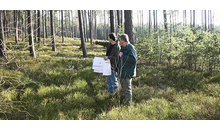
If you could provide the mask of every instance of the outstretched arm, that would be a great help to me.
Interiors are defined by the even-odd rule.
[[[109,42],[103,42],[95,41],[95,44],[100,45],[106,47],[108,46]]]

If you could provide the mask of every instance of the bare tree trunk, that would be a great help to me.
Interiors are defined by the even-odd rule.
[[[195,10],[193,10],[193,26],[195,29],[195,16],[196,18],[195,14]]]
[[[92,33],[93,29],[92,28],[92,23],[93,19],[92,21],[93,17],[92,15],[93,15],[92,11],[93,12],[91,9],[88,13],[89,21],[89,26],[90,30],[89,28],[90,32],[90,45],[92,45],[93,34]]]
[[[93,18],[95,23],[94,26],[95,24],[94,29],[94,38],[97,39],[97,19],[96,15],[97,17],[96,10],[94,10],[94,13]]]
[[[17,10],[14,10],[14,22],[15,36],[15,42],[17,46],[18,44],[18,21]]]
[[[53,14],[54,16],[53,11],[54,10],[50,10],[50,14],[51,24],[51,31],[52,45],[52,51],[55,51],[56,53],[56,46],[55,39],[54,26],[54,21]]]
[[[33,34],[32,23],[32,13],[29,9],[27,12],[28,12],[28,30],[29,40],[29,44],[30,56],[34,57],[35,59],[36,57],[34,46]]]
[[[187,10],[183,10],[183,26],[187,25],[185,24],[186,20],[185,14],[186,16],[185,11]]]
[[[42,31],[43,35],[43,45],[45,45],[45,25],[44,23],[45,19],[44,21],[45,17],[45,12],[46,11],[42,10],[42,27],[43,33]]]
[[[83,53],[83,57],[87,57],[87,51],[85,45],[84,37],[82,23],[82,19],[81,12],[82,11],[78,10],[78,14],[79,24],[80,33],[81,39],[81,45]]]
[[[126,10],[124,11],[125,21],[125,32],[129,37],[131,45],[132,44],[134,44],[133,28],[133,24],[132,19],[133,19],[132,14],[132,10]]]
[[[153,10],[153,14],[154,22],[154,32],[156,32],[156,15],[155,10]]]
[[[167,15],[166,10],[163,10],[164,23],[164,27],[166,32],[168,32],[167,21]]]
[[[1,9],[0,12],[0,57],[5,57],[3,58],[7,59],[7,55],[5,43],[4,33],[3,20],[3,13]]]
[[[82,16],[82,20],[83,30],[83,34],[85,39],[84,40],[86,43],[86,28],[85,15],[86,15],[84,11],[82,10],[81,14]]]
[[[25,39],[25,30],[26,32],[25,27],[25,11],[22,11],[22,40],[24,43]]]
[[[40,17],[40,11],[39,9],[37,14],[38,18],[37,16],[38,25],[37,27],[38,37],[37,35],[38,39],[38,43],[42,42],[41,41],[41,30]]]
[[[4,23],[3,27],[4,25],[4,34],[5,38],[4,36],[6,42],[6,34],[8,39],[9,35],[9,31],[8,22],[7,11],[5,9],[4,14],[4,18],[3,25]],[[9,23],[9,25],[10,25],[10,24]]]
[[[85,42],[88,42],[88,33],[87,20],[87,13],[85,9],[84,12],[84,16],[83,20],[84,18],[85,30]]]
[[[120,12],[121,11],[117,10],[117,14],[118,26],[118,30],[119,28],[121,33],[121,25],[120,16]]]
[[[61,10],[61,28],[62,32],[61,30],[62,39],[62,43],[64,43],[64,33],[63,20],[63,10]]]
[[[106,14],[104,9],[104,39],[106,40],[107,39],[106,34]]]
[[[205,12],[204,11],[205,19],[205,31],[207,31],[207,21],[206,14],[206,10],[204,10]]]
[[[114,11],[112,10],[110,10],[110,25],[111,33],[114,33],[115,32],[114,23]]]
[[[73,32],[72,38],[76,37],[75,36],[75,32],[74,29],[75,31],[74,27],[74,23],[73,18],[74,20],[73,15],[73,10],[71,10],[72,14],[71,12],[72,16],[72,34]]]
[[[34,41],[37,42],[37,10],[35,10],[34,13],[34,33],[33,31],[34,35]]]
[[[149,34],[151,31],[151,24],[152,26],[151,21],[151,10],[149,10]]]
[[[47,39],[48,37],[48,35],[47,30],[48,32],[47,27],[47,11],[45,9],[45,35]]]
[[[70,10],[68,10],[69,23],[69,31],[68,29],[69,33],[69,37],[72,37],[71,27],[70,22]]]

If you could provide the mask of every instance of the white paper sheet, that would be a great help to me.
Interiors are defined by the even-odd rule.
[[[103,74],[104,76],[108,76],[111,75],[111,69],[110,60],[109,59],[105,61],[104,60],[103,69]]]
[[[99,73],[103,73],[103,67],[94,67],[93,70],[94,68],[94,72]]]
[[[92,68],[94,69],[94,67],[103,67],[103,63],[104,59],[100,57],[94,57],[93,64]]]
[[[94,72],[99,73],[103,73],[104,77],[105,76],[111,75],[111,69],[110,60],[108,59],[109,60],[104,60],[104,58],[100,57],[94,57],[92,69],[93,67],[94,71]]]

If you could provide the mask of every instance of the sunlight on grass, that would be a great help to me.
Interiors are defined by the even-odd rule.
[[[29,56],[28,42],[21,42],[17,46],[12,39],[7,39],[8,56],[11,61],[5,65],[0,66],[0,107],[0,119],[8,119],[61,120],[91,120],[95,119],[108,120],[152,120],[195,119],[220,119],[220,98],[219,73],[208,74],[195,71],[176,68],[167,69],[167,66],[156,67],[153,65],[146,65],[145,62],[153,59],[155,55],[153,50],[157,45],[153,45],[149,48],[150,55],[152,55],[152,59],[140,59],[137,68],[137,77],[133,79],[133,103],[129,106],[122,103],[123,94],[120,87],[119,93],[109,94],[107,90],[106,77],[93,72],[92,65],[94,56],[104,57],[106,48],[98,45],[91,46],[89,42],[86,43],[88,58],[83,58],[81,49],[79,49],[80,45],[80,38],[65,38],[65,43],[61,43],[61,38],[56,35],[57,47],[57,51],[53,53],[49,37],[46,41],[45,45],[36,43],[36,60]],[[142,51],[146,46],[138,43],[138,48]],[[171,39],[175,42],[179,42],[177,39]],[[1,63],[7,63],[3,59]]]

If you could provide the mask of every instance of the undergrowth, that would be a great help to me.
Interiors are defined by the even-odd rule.
[[[129,106],[122,104],[121,101],[123,94],[120,87],[118,96],[118,93],[111,95],[107,92],[106,78],[100,74],[94,73],[92,69],[92,64],[94,56],[105,56],[105,48],[98,46],[90,46],[90,43],[86,43],[88,58],[82,58],[82,51],[79,49],[80,45],[80,40],[76,38],[74,40],[70,38],[65,38],[65,43],[61,44],[58,36],[57,52],[51,52],[52,48],[48,41],[45,45],[36,46],[37,59],[32,59],[29,55],[27,47],[28,42],[23,42],[16,46],[9,39],[6,44],[10,50],[8,52],[9,62],[1,59],[0,74],[0,119],[16,119],[25,120],[29,119],[40,120],[91,120],[96,119],[107,120],[111,119],[116,120],[140,120],[157,119],[161,120],[184,119],[220,119],[220,96],[219,73],[209,73],[201,72],[175,67],[167,69],[167,66],[156,67],[143,64],[146,61],[140,59],[137,66],[137,77],[133,79],[132,84],[133,88],[133,103]]]

